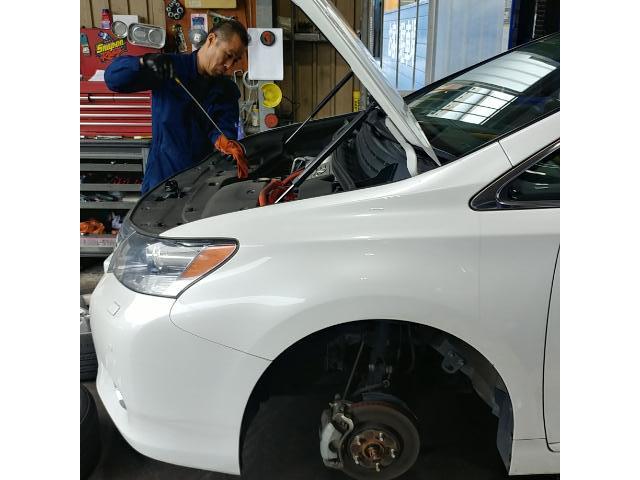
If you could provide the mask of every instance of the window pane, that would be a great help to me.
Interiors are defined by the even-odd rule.
[[[525,124],[554,111],[560,107],[560,38],[558,34],[519,48],[455,77],[440,85],[429,87],[414,96],[409,105],[431,144],[436,148],[449,153],[457,158]]]
[[[549,201],[560,200],[560,149],[559,149],[527,169],[518,177],[510,182],[501,192],[501,197],[507,200],[520,202],[533,201]]]
[[[415,76],[414,89],[418,89],[423,87],[426,85],[427,45],[428,21],[429,2],[425,0],[421,0],[417,9],[418,14],[416,31],[417,35],[416,50],[416,56],[414,64],[415,72]]]
[[[382,62],[382,69],[387,79],[392,85],[396,86],[396,78],[398,51],[398,0],[385,0],[383,11],[383,42],[381,54]]]
[[[467,67],[504,51],[503,43],[505,12],[506,0],[484,0],[480,1],[466,0],[449,0],[439,2],[436,21],[437,25],[435,49],[434,81],[454,72]]]
[[[427,27],[427,22],[429,6],[428,0],[420,0],[418,4],[417,0],[385,0],[383,6],[383,38],[381,56],[381,63],[384,74],[391,84],[399,90],[408,91],[424,86],[425,82]]]
[[[399,90],[413,90],[413,72],[415,60],[416,32],[416,25],[417,21],[416,14],[416,6],[415,2],[405,2],[409,5],[402,5],[400,14],[399,33],[398,72],[398,80],[396,88]]]

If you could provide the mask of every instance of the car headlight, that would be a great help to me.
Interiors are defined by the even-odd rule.
[[[219,267],[233,255],[239,246],[232,240],[213,241],[187,240],[175,240],[144,236],[134,231],[115,249],[108,269],[123,285],[139,293],[175,298],[185,289],[207,274]]]
[[[135,231],[130,218],[130,212],[124,219],[120,228],[118,231],[116,238],[116,247],[125,240]]]

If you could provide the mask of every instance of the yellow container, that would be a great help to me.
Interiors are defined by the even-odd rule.
[[[273,108],[277,106],[281,103],[282,97],[282,92],[280,88],[274,83],[264,83],[261,88],[263,95],[263,106],[269,108]]]
[[[360,98],[361,96],[360,91],[356,90],[355,89],[352,93],[352,112],[356,112],[360,110]]]

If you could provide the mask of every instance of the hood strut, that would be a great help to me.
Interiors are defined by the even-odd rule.
[[[353,71],[349,71],[343,79],[338,82],[334,87],[320,102],[314,109],[311,113],[293,133],[285,140],[284,144],[287,145],[310,120],[323,108],[344,85],[351,79],[353,75]]]
[[[337,134],[323,149],[307,166],[302,172],[293,179],[290,185],[276,200],[275,203],[281,202],[289,193],[293,191],[311,175],[315,170],[337,147],[349,135],[356,129],[367,116],[373,108],[377,106],[376,102],[372,101],[366,109],[357,113],[357,115],[347,124],[340,129]]]

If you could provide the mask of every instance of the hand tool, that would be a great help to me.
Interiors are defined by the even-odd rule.
[[[180,80],[178,77],[174,76],[175,81],[188,95],[204,114],[209,120],[220,134],[224,135],[222,131],[201,104]]]
[[[184,84],[180,80],[178,77],[174,76],[175,81],[187,94],[205,115],[220,134],[214,145],[216,149],[225,154],[232,156],[236,162],[237,166],[237,176],[241,179],[247,178],[249,170],[244,147],[238,142],[227,138],[220,128],[200,103]]]

